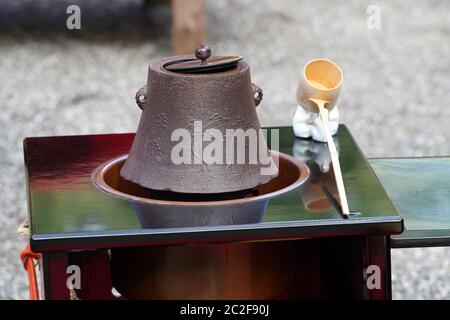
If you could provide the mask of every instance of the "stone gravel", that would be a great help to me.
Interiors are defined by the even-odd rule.
[[[229,0],[225,1],[207,1],[209,43],[217,54],[243,54],[252,66],[252,80],[264,89],[264,99],[258,110],[262,125],[288,125],[295,108],[295,89],[299,71],[307,60],[317,57],[331,58],[342,66],[345,81],[340,102],[341,121],[347,124],[367,157],[450,155],[449,108],[445,108],[450,102],[450,14],[450,2],[434,0],[390,1],[311,1]],[[27,214],[24,180],[22,139],[31,136],[124,132],[135,131],[140,114],[134,103],[134,92],[146,82],[146,69],[150,59],[170,55],[170,9],[161,1],[145,10],[141,1],[99,0],[95,1],[5,0],[0,3],[0,299],[27,299],[25,274],[19,262],[19,253],[26,241],[17,238],[15,231]],[[394,299],[450,299],[450,248],[430,248],[426,249],[397,249],[392,252],[393,282]],[[82,30],[70,31],[65,28],[66,7],[75,3],[81,6],[82,14]],[[372,4],[379,6],[381,13],[381,30],[368,30],[366,8]]]

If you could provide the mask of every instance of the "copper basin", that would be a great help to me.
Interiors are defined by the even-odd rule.
[[[112,160],[100,166],[93,174],[93,181],[101,190],[111,195],[132,202],[141,225],[145,228],[158,228],[204,226],[255,223],[260,222],[263,216],[269,199],[280,195],[298,188],[305,183],[309,176],[309,170],[306,164],[286,154],[270,151],[273,157],[278,156],[278,164],[279,172],[278,176],[267,183],[252,189],[235,192],[216,194],[194,194],[178,193],[148,189],[120,177],[120,171],[127,157],[126,155]]]

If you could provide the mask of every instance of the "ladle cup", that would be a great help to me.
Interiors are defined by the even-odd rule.
[[[325,59],[316,59],[307,63],[300,78],[299,85],[297,91],[297,99],[299,104],[308,111],[319,113],[322,121],[326,137],[327,144],[330,152],[334,174],[338,191],[343,215],[350,215],[346,194],[337,151],[332,137],[331,132],[328,113],[336,104],[340,91],[343,79],[342,73],[339,67],[332,61]]]

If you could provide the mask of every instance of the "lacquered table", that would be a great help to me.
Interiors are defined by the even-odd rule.
[[[244,241],[295,241],[303,254],[302,274],[292,293],[281,298],[326,298],[389,299],[391,295],[390,268],[390,246],[413,245],[418,233],[411,234],[415,229],[410,227],[405,237],[397,236],[403,232],[403,219],[385,191],[385,187],[402,213],[406,201],[392,183],[391,174],[398,171],[391,161],[404,161],[378,159],[368,162],[345,126],[341,124],[336,139],[350,207],[356,214],[345,218],[340,212],[333,175],[327,163],[326,145],[309,140],[294,138],[291,127],[269,128],[269,135],[279,135],[279,149],[306,162],[313,174],[305,187],[271,200],[262,221],[254,224],[155,229],[146,228],[140,224],[132,204],[99,191],[92,183],[91,174],[102,163],[129,151],[134,134],[117,134],[27,138],[24,142],[31,233],[30,244],[33,251],[41,253],[42,290],[45,299],[69,299],[70,292],[66,285],[67,267],[75,263],[83,270],[82,289],[75,291],[78,297],[84,299],[113,299],[109,264],[109,249],[119,247],[156,246]],[[379,268],[381,286],[374,288],[367,284],[368,268],[375,265]],[[449,239],[443,228],[429,232],[442,232],[439,241]],[[371,164],[382,179],[383,186],[373,171]],[[413,187],[414,182],[404,185]]]

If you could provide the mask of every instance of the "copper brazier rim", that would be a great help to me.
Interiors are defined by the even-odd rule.
[[[187,206],[217,206],[249,203],[261,200],[270,199],[296,189],[304,185],[310,177],[310,169],[305,163],[300,161],[292,156],[272,150],[269,151],[274,157],[278,157],[286,161],[295,167],[299,172],[297,179],[288,185],[280,189],[260,195],[249,197],[224,200],[202,201],[187,201],[165,200],[151,198],[147,198],[133,195],[122,192],[108,185],[104,178],[106,172],[113,166],[127,159],[128,154],[117,157],[102,164],[92,173],[92,181],[95,186],[102,191],[107,193],[117,198],[138,203],[149,204]],[[279,172],[284,169],[279,168]]]

